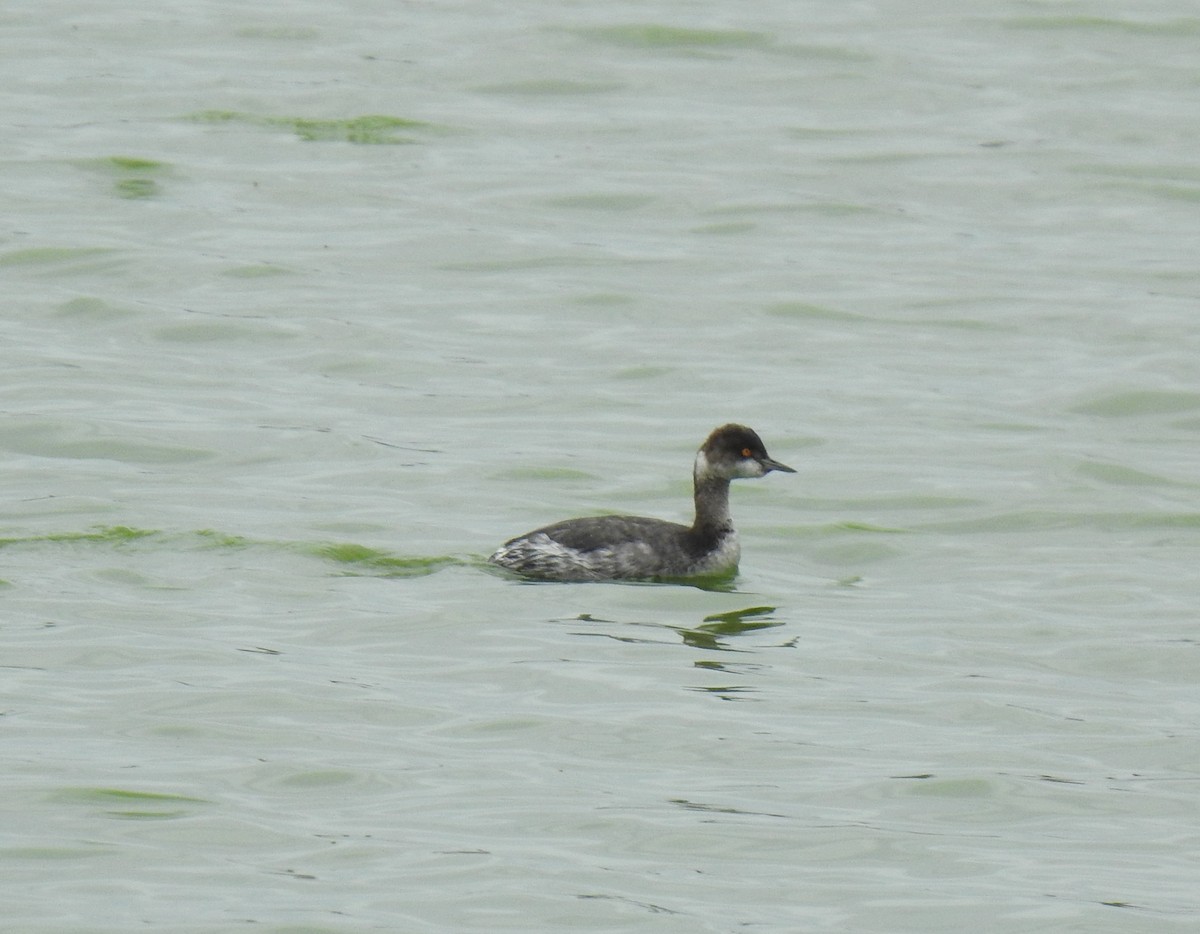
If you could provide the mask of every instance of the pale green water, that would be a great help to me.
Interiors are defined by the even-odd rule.
[[[0,642],[6,811],[0,857],[7,927],[23,931],[469,931],[1155,932],[1196,927],[1200,792],[1198,440],[1195,53],[1200,23],[1189,5],[1005,3],[972,13],[959,5],[647,4],[405,5],[158,4],[117,12],[58,2],[4,12],[1,271],[5,304],[0,405]],[[478,564],[502,539],[552,519],[607,510],[686,518],[691,454],[709,428],[733,418],[757,427],[773,455],[801,471],[734,488],[744,563],[733,592],[641,585],[523,585]]]

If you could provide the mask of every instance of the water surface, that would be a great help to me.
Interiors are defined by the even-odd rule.
[[[1147,931],[1196,926],[1198,533],[1195,208],[1200,187],[1193,70],[1200,18],[1176,0],[1128,8],[1010,1],[991,7],[768,3],[728,10],[685,4],[160,4],[118,14],[64,0],[5,12],[2,276],[4,283],[0,580],[7,826],[1,853],[8,923],[25,931],[207,930],[472,932],[517,931]],[[480,566],[497,542],[550,520],[611,510],[686,519],[692,453],[711,427],[735,419],[758,428],[772,453],[801,472],[734,487],[744,558],[735,587],[522,584]]]

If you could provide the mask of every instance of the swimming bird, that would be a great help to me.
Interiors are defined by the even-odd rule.
[[[650,518],[631,516],[605,516],[565,520],[532,531],[507,541],[489,558],[489,562],[530,579],[569,582],[617,580],[681,579],[725,575],[737,570],[741,546],[729,512],[729,488],[731,479],[762,477],[773,471],[794,473],[794,469],[770,457],[756,431],[742,425],[727,424],[712,431],[697,452],[693,468],[695,517],[691,526]]]

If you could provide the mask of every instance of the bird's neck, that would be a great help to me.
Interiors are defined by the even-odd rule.
[[[729,497],[730,479],[714,476],[708,469],[708,463],[701,451],[697,456],[694,472],[694,490],[695,518],[692,529],[698,532],[722,533],[733,529],[729,508]]]

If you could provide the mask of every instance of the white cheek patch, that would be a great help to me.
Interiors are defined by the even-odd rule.
[[[767,472],[761,463],[754,459],[745,459],[739,462],[736,475],[740,478],[762,478]]]

